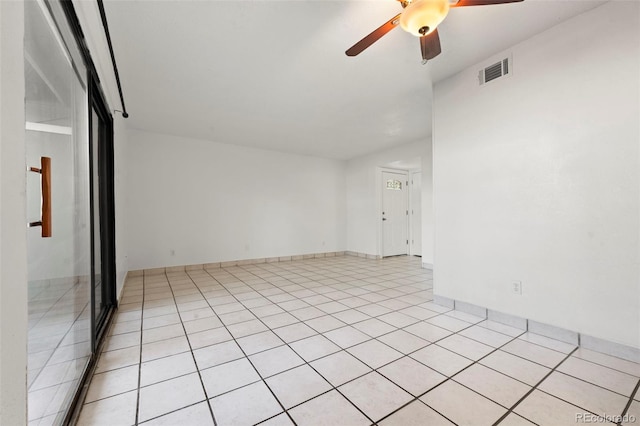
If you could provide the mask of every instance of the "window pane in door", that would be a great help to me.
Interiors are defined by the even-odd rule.
[[[28,282],[29,304],[28,365],[28,415],[30,424],[60,424],[74,397],[91,355],[90,276],[91,255],[90,248],[88,119],[87,92],[80,78],[87,72],[82,63],[74,62],[58,29],[67,22],[56,21],[50,14],[46,2],[25,1],[25,25],[26,153],[26,167],[40,168],[42,156],[51,158],[51,237],[42,238],[41,227],[36,226],[28,228]],[[27,218],[29,222],[41,222],[43,198],[41,173],[27,172]]]

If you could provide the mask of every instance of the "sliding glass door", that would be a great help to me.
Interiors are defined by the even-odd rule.
[[[29,323],[28,346],[28,412],[30,424],[60,424],[66,419],[91,364],[109,312],[115,302],[112,259],[113,230],[107,226],[113,211],[112,198],[108,196],[110,174],[104,157],[110,146],[110,118],[80,51],[61,4],[56,1],[26,0],[25,5],[25,73],[27,198]]]

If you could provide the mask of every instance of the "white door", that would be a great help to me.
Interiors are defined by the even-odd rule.
[[[408,253],[408,211],[407,188],[408,174],[399,172],[392,172],[382,171],[382,224],[383,256],[403,255]]]
[[[422,177],[421,172],[414,172],[410,174],[410,209],[409,213],[410,217],[410,254],[416,256],[422,256],[422,246],[421,211],[421,181]]]

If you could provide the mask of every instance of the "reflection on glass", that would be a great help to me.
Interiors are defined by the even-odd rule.
[[[52,238],[41,238],[39,228],[28,229],[29,326],[28,345],[28,404],[30,424],[60,424],[78,387],[91,353],[90,314],[90,237],[89,214],[87,97],[84,85],[78,76],[86,72],[80,63],[75,63],[75,71],[64,40],[57,31],[55,23],[64,24],[51,18],[44,2],[25,1],[25,74],[26,96],[26,165],[39,167],[41,156],[51,157],[52,227]],[[27,218],[30,222],[39,220],[41,201],[40,176],[34,173],[27,173]]]

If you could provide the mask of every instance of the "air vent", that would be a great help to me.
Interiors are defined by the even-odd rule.
[[[479,71],[479,84],[483,85],[498,78],[509,75],[510,71],[510,58],[506,58],[489,66]]]

